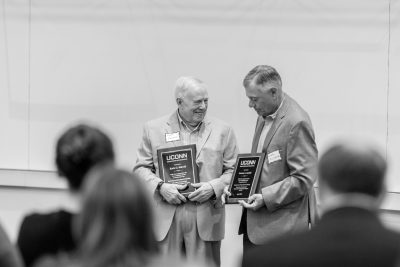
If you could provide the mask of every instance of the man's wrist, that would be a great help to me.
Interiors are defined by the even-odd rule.
[[[159,192],[160,192],[162,186],[165,182],[164,181],[160,181],[160,183],[159,181],[156,187],[156,191]]]
[[[212,190],[212,194],[210,198],[212,200],[216,200],[216,194],[214,189],[211,183],[209,182],[207,182],[210,186]]]

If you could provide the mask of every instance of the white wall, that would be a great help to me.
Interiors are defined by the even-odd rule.
[[[398,124],[400,109],[396,102],[399,97],[400,71],[400,23],[400,0],[346,0],[330,1],[308,0],[285,1],[221,0],[177,0],[173,1],[121,0],[106,1],[84,0],[0,0],[0,126],[0,169],[54,170],[53,155],[55,139],[69,124],[83,120],[90,120],[104,127],[113,138],[117,148],[118,160],[121,165],[132,168],[144,121],[172,112],[175,107],[172,92],[173,83],[179,75],[196,75],[209,84],[210,104],[209,113],[230,123],[235,129],[241,151],[249,152],[256,114],[248,108],[241,82],[245,74],[256,64],[269,64],[275,66],[283,77],[284,90],[298,100],[310,114],[315,128],[319,148],[323,150],[333,138],[339,135],[356,135],[370,138],[383,146],[393,162],[400,161],[400,124]],[[389,190],[400,192],[400,166],[393,164],[389,177]],[[35,184],[37,180],[30,179],[21,183]]]

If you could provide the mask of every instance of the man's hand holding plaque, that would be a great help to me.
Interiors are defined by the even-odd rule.
[[[164,183],[160,188],[159,192],[162,197],[166,201],[170,204],[178,205],[187,201],[186,197],[179,193],[179,190],[183,190],[188,186],[184,184],[180,185],[181,184],[174,184]]]
[[[257,204],[259,199],[255,196],[251,196],[254,194],[260,176],[262,165],[264,161],[265,155],[264,153],[254,153],[250,154],[239,154],[236,161],[235,167],[229,188],[225,189],[223,194],[222,201],[228,203],[239,203],[243,206],[248,205],[253,205],[258,208]]]
[[[247,209],[250,209],[254,211],[258,210],[260,208],[265,205],[264,202],[262,195],[263,194],[253,194],[248,198],[247,202],[243,200],[239,200],[238,203],[243,207]]]
[[[206,182],[200,182],[202,183],[192,184],[192,186],[197,189],[188,196],[188,197],[190,201],[194,201],[200,203],[202,203],[206,201],[211,198],[214,194],[214,190],[211,185],[210,183]]]

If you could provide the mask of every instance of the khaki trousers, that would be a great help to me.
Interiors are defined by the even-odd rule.
[[[213,263],[218,267],[220,266],[220,251],[221,241],[205,241],[201,239],[198,233],[197,220],[196,215],[197,208],[195,203],[191,202],[187,202],[178,206],[175,212],[171,227],[165,239],[159,242],[161,252],[165,255],[176,255],[179,257],[184,257],[190,260],[196,260],[204,262],[204,261]]]

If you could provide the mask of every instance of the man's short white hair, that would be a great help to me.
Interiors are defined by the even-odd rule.
[[[178,78],[175,84],[175,99],[181,98],[182,100],[185,96],[187,91],[192,88],[202,88],[206,85],[201,80],[195,77],[191,76],[183,76]]]

